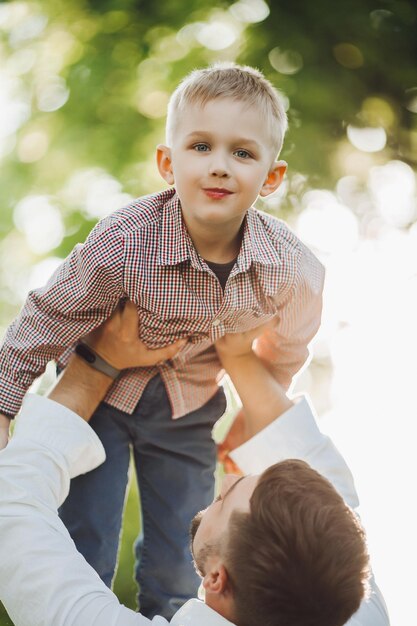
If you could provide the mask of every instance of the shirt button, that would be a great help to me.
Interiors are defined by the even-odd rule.
[[[220,325],[221,324],[221,320],[217,319],[214,319],[212,323],[213,326],[216,327]]]

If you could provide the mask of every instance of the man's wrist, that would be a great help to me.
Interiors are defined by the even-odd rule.
[[[48,394],[49,398],[65,406],[79,415],[84,419],[88,421],[114,381],[107,375],[95,369],[92,369],[88,363],[77,355],[73,353],[67,366],[61,375],[56,384]]]
[[[250,363],[256,356],[252,350],[239,354],[231,354],[225,351],[224,353],[218,352],[218,355],[223,366],[227,371],[236,367],[239,368],[243,367],[245,363]]]
[[[88,364],[92,368],[104,374],[113,380],[115,380],[119,375],[121,370],[116,368],[113,366],[96,352],[93,348],[83,341],[79,341],[75,348],[76,354]]]
[[[0,428],[5,430],[10,428],[10,426],[12,418],[4,414],[0,414]]]

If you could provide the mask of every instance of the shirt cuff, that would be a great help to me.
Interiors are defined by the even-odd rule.
[[[21,386],[15,382],[9,380],[3,371],[0,376],[1,380],[0,393],[0,412],[7,416],[8,418],[13,419],[19,411],[24,397],[27,390],[27,388]]]
[[[70,478],[83,474],[95,468],[105,461],[105,452],[101,441],[86,421],[69,409],[50,399],[34,394],[27,394],[24,400],[21,411],[16,421],[13,437],[23,438],[35,442],[60,453],[64,456],[68,465]]]
[[[304,458],[312,447],[323,441],[324,436],[318,428],[313,411],[306,397],[301,397],[296,403],[273,422],[242,445],[230,452],[230,456],[233,460],[245,474],[256,474],[261,473],[273,464],[289,458]]]

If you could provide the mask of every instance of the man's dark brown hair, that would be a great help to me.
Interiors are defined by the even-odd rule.
[[[263,473],[251,498],[250,512],[235,511],[231,518],[226,553],[226,565],[234,593],[236,610],[235,621],[238,626],[342,626],[358,608],[366,592],[369,566],[364,532],[355,515],[328,481],[302,461],[290,460],[275,464]]]

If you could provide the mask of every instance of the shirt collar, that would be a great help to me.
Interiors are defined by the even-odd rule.
[[[241,250],[238,258],[242,271],[247,270],[252,262],[257,262],[263,265],[270,265],[274,266],[283,264],[281,258],[276,246],[271,239],[271,235],[266,229],[260,213],[251,206],[246,215]]]
[[[203,602],[196,599],[192,599],[185,603],[177,613],[175,614],[170,622],[170,626],[234,626],[233,624],[218,613],[209,607]]]
[[[262,218],[262,214],[252,207],[248,210],[245,220],[242,242],[234,273],[248,271],[251,265],[254,264],[257,275],[257,279],[260,283],[264,291],[268,295],[272,295],[278,293],[282,279],[282,268],[283,262],[281,254],[279,241],[276,241],[274,235],[267,228]]]
[[[240,250],[235,267],[231,274],[248,271],[252,263],[259,264],[258,273],[258,279],[267,295],[271,295],[278,292],[281,273],[282,260],[277,243],[273,240],[259,212],[251,207],[247,212],[244,224],[244,231]],[[174,188],[170,189],[168,198],[163,207],[161,216],[158,255],[158,265],[177,265],[189,259],[194,268],[200,271],[204,271],[200,256],[194,246],[185,225],[182,215],[180,200]]]
[[[175,265],[184,261],[190,258],[186,228],[182,218],[181,207],[180,201],[174,189],[171,189],[172,195],[168,196],[168,200],[163,204],[160,226],[160,232],[158,248],[158,265]]]
[[[176,265],[190,259],[192,265],[198,270],[204,271],[199,254],[193,244],[184,222],[181,209],[181,203],[175,189],[171,189],[171,194],[167,201],[163,206],[160,227],[160,232],[158,252],[158,265]]]

